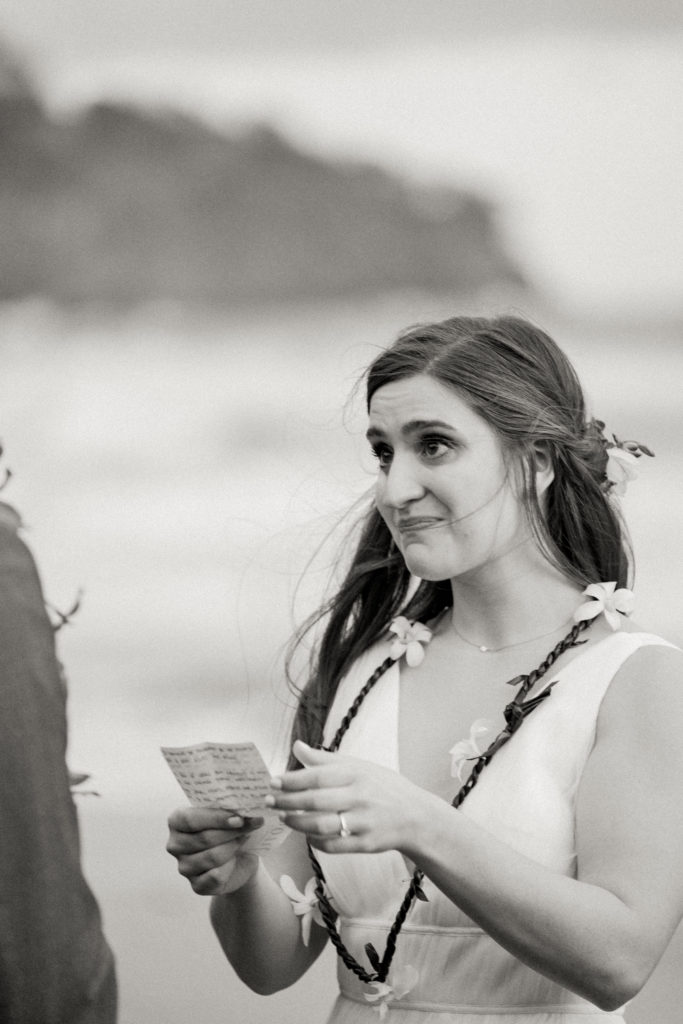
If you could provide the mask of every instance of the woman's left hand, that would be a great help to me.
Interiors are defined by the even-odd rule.
[[[429,799],[437,799],[396,772],[364,760],[312,748],[298,740],[292,751],[304,767],[300,770],[287,772],[273,780],[273,794],[266,802],[283,812],[280,816],[289,827],[305,834],[312,846],[328,853],[375,852],[396,849],[408,855],[418,831],[419,811]],[[348,829],[350,835],[342,834],[342,828]]]

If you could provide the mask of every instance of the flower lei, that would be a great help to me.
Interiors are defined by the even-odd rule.
[[[283,874],[279,882],[281,888],[290,899],[294,913],[301,918],[302,941],[305,947],[309,945],[311,929],[313,921],[320,925],[324,924],[318,905],[318,899],[315,892],[315,878],[312,878],[307,882],[303,894],[298,888],[293,880],[289,875]]]
[[[633,593],[611,582],[589,585],[581,595],[589,599],[576,610],[572,629],[548,654],[541,664],[527,675],[520,675],[508,681],[508,685],[518,686],[517,693],[504,709],[505,728],[491,739],[493,725],[487,720],[476,720],[468,738],[452,748],[452,774],[458,778],[462,785],[451,803],[457,809],[476,784],[481,773],[496,753],[518,730],[527,716],[550,695],[556,681],[551,682],[535,697],[527,699],[528,692],[544,676],[563,653],[586,642],[580,636],[602,612],[613,629],[621,626],[620,615],[630,614],[633,607]],[[324,924],[340,959],[371,990],[364,995],[384,1019],[390,1002],[402,998],[417,982],[419,974],[411,965],[396,967],[389,976],[398,936],[415,899],[428,900],[422,888],[424,872],[415,870],[388,934],[382,957],[371,942],[364,946],[371,970],[359,963],[343,943],[336,926],[337,914],[332,905],[322,869],[309,843],[308,851],[314,874],[302,894],[287,875],[282,877],[281,886],[290,898],[295,913],[302,918],[303,943],[308,944],[312,920]],[[391,666],[403,656],[409,665],[419,665],[424,657],[424,647],[432,638],[431,629],[400,615],[391,624],[392,641],[389,655],[371,675],[348,710],[327,750],[335,752],[368,693]],[[462,769],[466,761],[473,762],[472,770],[464,782]]]
[[[368,1002],[378,1004],[372,1008],[378,1010],[380,1021],[385,1018],[389,1009],[389,1004],[395,1000],[399,1000],[413,988],[419,979],[419,972],[411,965],[406,965],[393,970],[390,976],[390,983],[377,981],[370,982],[368,987],[373,991],[364,993],[364,997]]]
[[[616,589],[617,585],[615,581],[603,583],[591,584],[583,591],[582,595],[591,599],[580,606],[574,613],[574,621],[591,620],[603,613],[606,620],[614,631],[620,629],[622,621],[621,616],[628,616],[632,614],[634,608],[635,600],[633,593],[629,589],[623,588]]]

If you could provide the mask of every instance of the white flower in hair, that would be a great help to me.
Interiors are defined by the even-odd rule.
[[[575,622],[594,619],[602,613],[613,630],[621,629],[621,615],[629,616],[632,612],[635,604],[635,597],[631,590],[624,588],[616,589],[616,582],[612,582],[591,584],[584,590],[582,596],[591,598],[576,610],[573,617]]]
[[[654,457],[654,453],[647,445],[635,440],[620,440],[616,435],[612,433],[612,441],[603,440],[607,458],[605,470],[605,490],[610,494],[623,495],[629,482],[637,477],[636,466],[637,460],[642,456]],[[604,423],[596,420],[592,422],[599,428],[601,437]]]
[[[607,449],[606,477],[610,485],[610,493],[621,496],[626,492],[627,484],[638,476],[636,468],[637,464],[637,457],[632,453],[619,447],[615,446]]]
[[[325,926],[319,907],[316,892],[316,880],[314,876],[307,882],[303,894],[298,888],[290,876],[283,873],[280,879],[280,886],[290,900],[295,915],[301,917],[302,940],[305,946],[309,945],[311,929],[313,920],[319,925]]]
[[[398,616],[390,625],[389,630],[397,636],[391,644],[389,655],[393,660],[397,660],[405,653],[407,664],[411,667],[416,667],[423,661],[425,651],[422,645],[426,644],[432,639],[432,632],[420,622],[411,623],[405,616]]]
[[[389,981],[385,982],[374,981],[369,983],[369,987],[373,989],[373,992],[364,992],[364,997],[367,1001],[376,1004],[372,1007],[378,1011],[380,1020],[385,1018],[389,1009],[389,1004],[395,1000],[399,1000],[411,990],[419,980],[419,972],[411,965],[405,965],[390,972]]]

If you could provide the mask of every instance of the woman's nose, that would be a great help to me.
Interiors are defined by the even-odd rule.
[[[399,457],[395,455],[392,462],[383,478],[383,489],[382,496],[384,503],[396,509],[400,508],[412,501],[419,499],[424,493],[424,487],[420,481],[416,468],[410,459]]]

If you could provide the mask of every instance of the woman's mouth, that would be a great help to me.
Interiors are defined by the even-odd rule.
[[[405,534],[413,532],[435,528],[443,524],[443,520],[439,517],[423,516],[417,516],[413,517],[407,517],[398,521],[398,529],[401,534]]]

